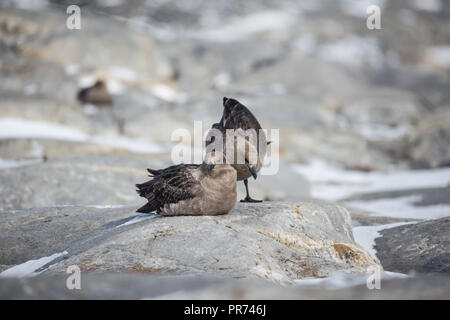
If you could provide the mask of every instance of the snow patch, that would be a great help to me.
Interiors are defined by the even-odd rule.
[[[85,207],[95,208],[104,209],[110,209],[126,207],[125,205],[85,205]]]
[[[224,26],[197,31],[191,34],[192,38],[213,42],[229,42],[241,40],[258,33],[279,30],[285,30],[295,22],[294,17],[286,12],[280,11],[265,11],[261,12],[255,13],[242,17],[233,19],[232,20],[222,24]]]
[[[415,223],[416,222],[400,222],[396,223],[378,226],[359,226],[353,228],[353,234],[355,242],[359,244],[375,258],[376,256],[376,251],[374,247],[375,245],[375,239],[381,237],[380,231],[383,230],[392,228],[403,225]]]
[[[113,66],[108,69],[108,73],[112,76],[119,79],[126,81],[134,81],[137,79],[137,75],[135,71],[131,69],[123,67],[117,66]]]
[[[133,224],[150,219],[151,219],[155,218],[159,216],[158,214],[142,214],[138,216],[137,216],[130,220],[124,223],[117,226],[115,227],[118,228]]]
[[[3,169],[16,168],[31,165],[39,163],[43,162],[39,159],[25,160],[14,160],[4,159],[0,158],[0,170]]]
[[[83,104],[82,108],[84,113],[87,115],[94,115],[98,113],[99,111],[99,109],[94,104],[86,103],[87,104]]]
[[[375,5],[381,8],[382,9],[385,7],[387,0],[340,0],[340,5],[341,9],[344,13],[348,15],[357,17],[366,18],[368,17],[367,10],[368,6]]]
[[[373,141],[390,141],[397,140],[404,137],[408,134],[408,130],[406,126],[390,126],[382,124],[365,124],[367,125],[357,127],[357,132],[368,140]]]
[[[428,219],[439,219],[450,215],[450,205],[445,204],[440,204],[424,206],[415,206],[414,203],[422,201],[422,196],[415,195],[410,196],[391,198],[359,201],[347,201],[345,205],[367,211],[376,216],[385,216],[401,218]]]
[[[441,0],[411,0],[411,4],[414,8],[418,10],[436,13],[441,11],[442,9],[442,4]]]
[[[129,151],[142,154],[149,154],[160,153],[164,151],[162,147],[154,143],[141,139],[135,139],[123,136],[103,136],[89,135],[77,129],[63,125],[49,122],[28,120],[19,118],[0,118],[0,139],[25,139],[29,138],[46,139],[90,143],[129,150]]]
[[[388,191],[409,190],[425,188],[444,188],[450,183],[450,168],[444,168],[421,170],[398,171],[386,172],[365,172],[350,170],[346,170],[329,164],[322,160],[315,159],[306,164],[295,164],[292,169],[312,182],[311,195],[316,198],[331,200],[340,200],[358,194],[363,194],[377,192]]]
[[[87,135],[79,130],[55,123],[27,120],[19,118],[0,118],[0,139],[34,138],[45,139],[52,139],[74,141],[83,141],[88,139]]]
[[[384,56],[379,46],[377,38],[353,36],[347,36],[347,37],[328,43],[322,44],[319,48],[318,53],[319,57],[326,61],[338,62],[339,63],[350,66],[361,66],[368,65],[372,67],[380,67],[384,61]]]
[[[334,290],[357,286],[366,284],[368,279],[369,273],[365,274],[352,274],[336,271],[331,273],[328,277],[324,278],[306,278],[294,280],[295,285],[300,286],[319,286],[326,289],[330,290]],[[386,280],[397,278],[405,278],[409,276],[404,274],[399,273],[389,272],[381,272],[381,281]]]
[[[27,85],[24,88],[24,94],[29,96],[37,93],[38,89],[37,85],[34,83]]]
[[[70,64],[65,67],[65,73],[70,76],[76,75],[79,71],[80,70],[80,66],[77,64]]]
[[[32,276],[36,275],[41,272],[36,273],[35,271],[39,269],[49,263],[58,258],[68,254],[67,250],[62,252],[53,254],[53,255],[35,260],[30,260],[24,263],[15,266],[4,271],[0,273],[0,277],[21,277]]]
[[[425,55],[427,60],[434,64],[438,65],[444,68],[450,68],[450,45],[443,45],[441,46],[437,46],[431,47],[426,49]]]
[[[317,47],[318,43],[317,38],[314,34],[311,34],[307,33],[309,34],[304,34],[298,37],[293,43],[293,47],[300,53],[304,55],[309,55],[314,53]]]
[[[153,95],[162,100],[173,103],[180,103],[185,101],[185,97],[181,94],[179,93],[173,88],[169,86],[163,84],[160,84],[152,86],[150,90]]]
[[[115,7],[123,5],[125,2],[125,0],[96,0],[97,4],[101,7]]]

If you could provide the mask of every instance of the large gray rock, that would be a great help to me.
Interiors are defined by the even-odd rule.
[[[111,229],[116,225],[133,214],[133,209],[127,209],[124,215],[124,209],[111,207],[106,210],[95,207],[65,206],[39,208],[20,210],[9,210],[1,212],[1,224],[4,228],[0,236],[1,240],[0,248],[1,264],[4,268],[53,254],[71,248],[71,252],[82,250],[92,242],[114,234]]]
[[[83,272],[148,272],[158,274],[210,274],[218,276],[260,278],[279,283],[288,283],[295,279],[307,277],[324,277],[335,271],[363,273],[369,266],[380,266],[365,250],[353,241],[351,220],[347,211],[332,204],[307,201],[296,203],[266,202],[259,204],[238,204],[229,214],[221,216],[205,216],[155,217],[145,220],[146,215],[136,218],[135,207],[102,208],[82,207],[71,207],[10,211],[2,212],[1,220],[6,227],[2,234],[0,264],[11,266],[58,252],[68,251],[65,259],[47,263],[53,265],[44,272],[49,274],[64,273],[68,266],[77,264]]]
[[[406,225],[380,231],[382,237],[375,239],[377,256],[386,270],[391,271],[406,273],[413,270],[420,272],[439,272],[450,273],[450,217],[440,219],[421,222],[416,224]]]
[[[0,201],[0,209],[20,209],[36,207],[67,205],[86,205],[135,204],[139,198],[135,191],[135,184],[147,180],[148,176],[145,169],[153,163],[155,167],[160,167],[160,162],[157,157],[149,161],[135,158],[118,156],[98,157],[85,157],[55,160],[16,168],[12,168],[0,171],[0,193],[4,195]]]

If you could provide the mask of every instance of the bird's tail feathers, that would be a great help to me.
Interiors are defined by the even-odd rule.
[[[155,210],[152,205],[149,202],[147,203],[143,206],[136,210],[138,211],[135,212],[142,213],[149,213]]]

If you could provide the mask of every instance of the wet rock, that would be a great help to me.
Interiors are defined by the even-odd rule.
[[[445,218],[428,221],[420,222],[416,224],[406,225],[380,231],[382,237],[375,239],[377,254],[385,270],[406,273],[410,271],[415,271],[424,273],[433,272],[450,273],[450,218]]]

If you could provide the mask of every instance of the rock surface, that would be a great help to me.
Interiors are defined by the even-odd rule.
[[[144,160],[107,156],[109,157],[83,157],[50,161],[17,168],[3,170],[0,176],[0,193],[4,195],[0,201],[0,209],[20,209],[36,207],[68,205],[100,205],[123,204],[133,204],[140,200],[135,191],[134,185],[140,181],[148,179],[145,169],[149,164]]]
[[[381,231],[382,237],[376,239],[376,245],[377,255],[386,270],[405,273],[412,271],[423,272],[435,272],[450,273],[450,218],[445,218],[421,222],[414,224],[406,225]]]
[[[207,217],[184,216],[178,217],[163,217],[141,216],[137,219],[133,207],[108,208],[74,207],[48,208],[2,212],[2,225],[7,226],[2,233],[0,264],[11,266],[58,252],[67,251],[68,255],[61,261],[48,268],[45,273],[64,273],[69,265],[78,264],[83,272],[140,272],[160,274],[210,274],[222,276],[259,278],[278,283],[286,283],[305,277],[324,277],[335,271],[363,273],[369,266],[380,266],[367,252],[353,241],[351,222],[348,212],[335,205],[308,201],[296,203],[267,202],[260,204],[238,204],[228,215]]]
[[[381,281],[381,290],[369,290],[364,283],[348,287],[324,290],[323,286],[318,285],[302,286],[280,286],[259,280],[239,279],[227,279],[214,277],[172,276],[165,276],[161,277],[145,274],[91,274],[81,273],[81,290],[68,290],[66,286],[67,275],[51,276],[38,276],[30,278],[18,279],[0,278],[0,299],[165,299],[220,299],[233,300],[246,299],[251,300],[288,299],[446,299],[450,294],[449,276],[423,276]]]

